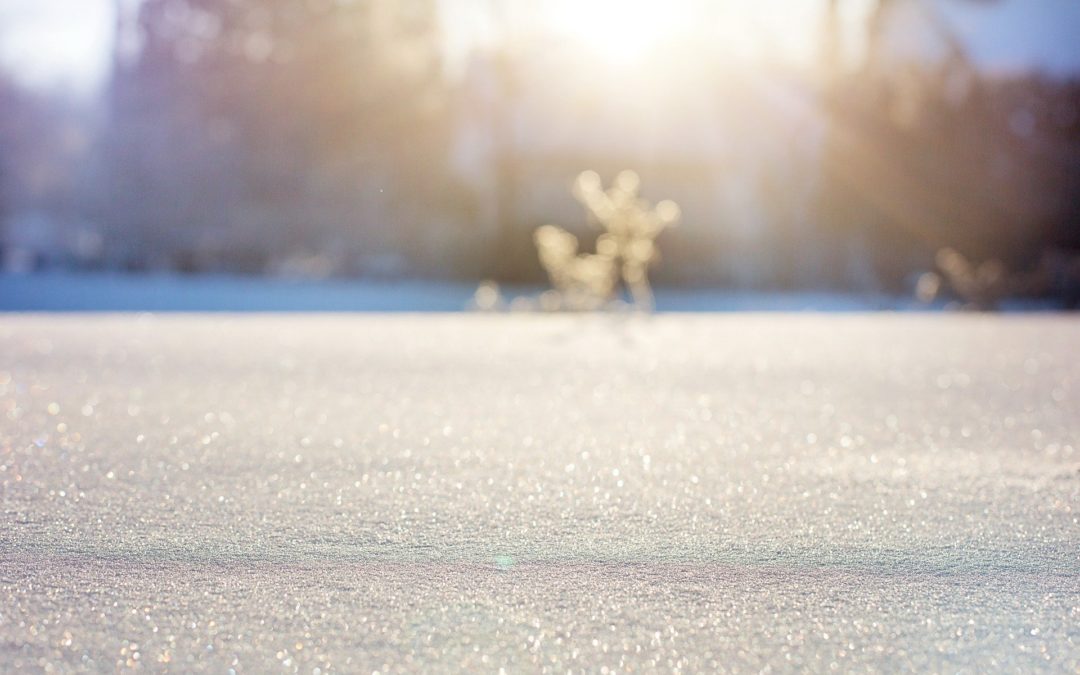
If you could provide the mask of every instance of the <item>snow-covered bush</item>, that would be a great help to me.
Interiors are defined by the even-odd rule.
[[[678,205],[669,200],[661,201],[655,206],[639,196],[640,180],[634,171],[623,171],[616,178],[612,187],[605,190],[598,174],[587,170],[578,176],[572,192],[586,209],[590,224],[603,230],[597,241],[595,254],[579,253],[577,237],[555,225],[544,225],[533,234],[540,260],[561,300],[561,308],[577,310],[590,310],[602,307],[614,298],[620,281],[625,285],[635,306],[647,310],[653,307],[653,297],[647,269],[659,258],[655,240],[664,229],[677,223],[681,214]]]

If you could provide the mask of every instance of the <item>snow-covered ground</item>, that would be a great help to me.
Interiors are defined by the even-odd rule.
[[[119,316],[85,315],[0,316],[0,671],[105,670],[137,664],[155,670],[229,672],[481,672],[774,671],[1076,672],[1080,665],[1080,321],[1055,316],[905,315],[546,316],[542,315]]]

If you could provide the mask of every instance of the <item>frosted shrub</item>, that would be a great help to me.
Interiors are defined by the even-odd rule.
[[[603,230],[597,241],[596,254],[579,254],[577,237],[554,225],[545,225],[536,231],[534,239],[538,249],[540,261],[565,309],[590,310],[602,307],[613,299],[620,281],[625,285],[635,306],[647,310],[653,308],[653,296],[647,270],[659,258],[655,240],[664,229],[677,223],[681,214],[678,205],[668,199],[654,206],[639,196],[640,178],[632,171],[624,171],[617,176],[611,188],[605,190],[598,174],[587,170],[575,180],[573,193],[586,209],[590,224]]]
[[[947,285],[963,302],[965,307],[982,310],[995,308],[1007,292],[1009,285],[1002,262],[995,260],[990,260],[976,266],[960,253],[950,248],[944,248],[937,253],[936,262],[941,274],[931,273],[925,274],[919,281],[916,292],[920,300],[928,302],[934,300],[942,289],[942,285]]]
[[[578,238],[555,225],[545,225],[534,232],[534,240],[538,249],[540,260],[559,296],[559,308],[575,310],[597,310],[613,296],[617,281],[613,246],[607,241],[598,242],[597,254],[578,254]]]
[[[964,256],[951,248],[944,248],[937,253],[936,260],[940,273],[928,272],[919,278],[916,290],[917,299],[926,302],[934,301],[943,291],[950,291],[958,297],[962,308],[981,310],[997,309],[1006,298],[1060,298],[1064,308],[1073,309],[1080,307],[1080,255],[1068,251],[1052,249],[1043,252],[1036,268],[1029,272],[1009,272],[1000,261],[991,260],[975,265]]]

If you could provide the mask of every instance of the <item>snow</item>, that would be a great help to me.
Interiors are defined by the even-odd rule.
[[[634,316],[479,315],[82,315],[4,315],[0,331],[0,670],[102,671],[140,663],[152,670],[266,672],[531,671],[822,671],[827,670],[1071,672],[1080,667],[1080,398],[1080,322],[1055,316],[757,314]]]

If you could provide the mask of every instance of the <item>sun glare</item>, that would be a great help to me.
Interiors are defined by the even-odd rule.
[[[690,30],[693,16],[686,3],[669,0],[568,0],[549,4],[546,17],[554,31],[587,47],[599,57],[613,64],[632,65],[644,59],[662,43]]]

